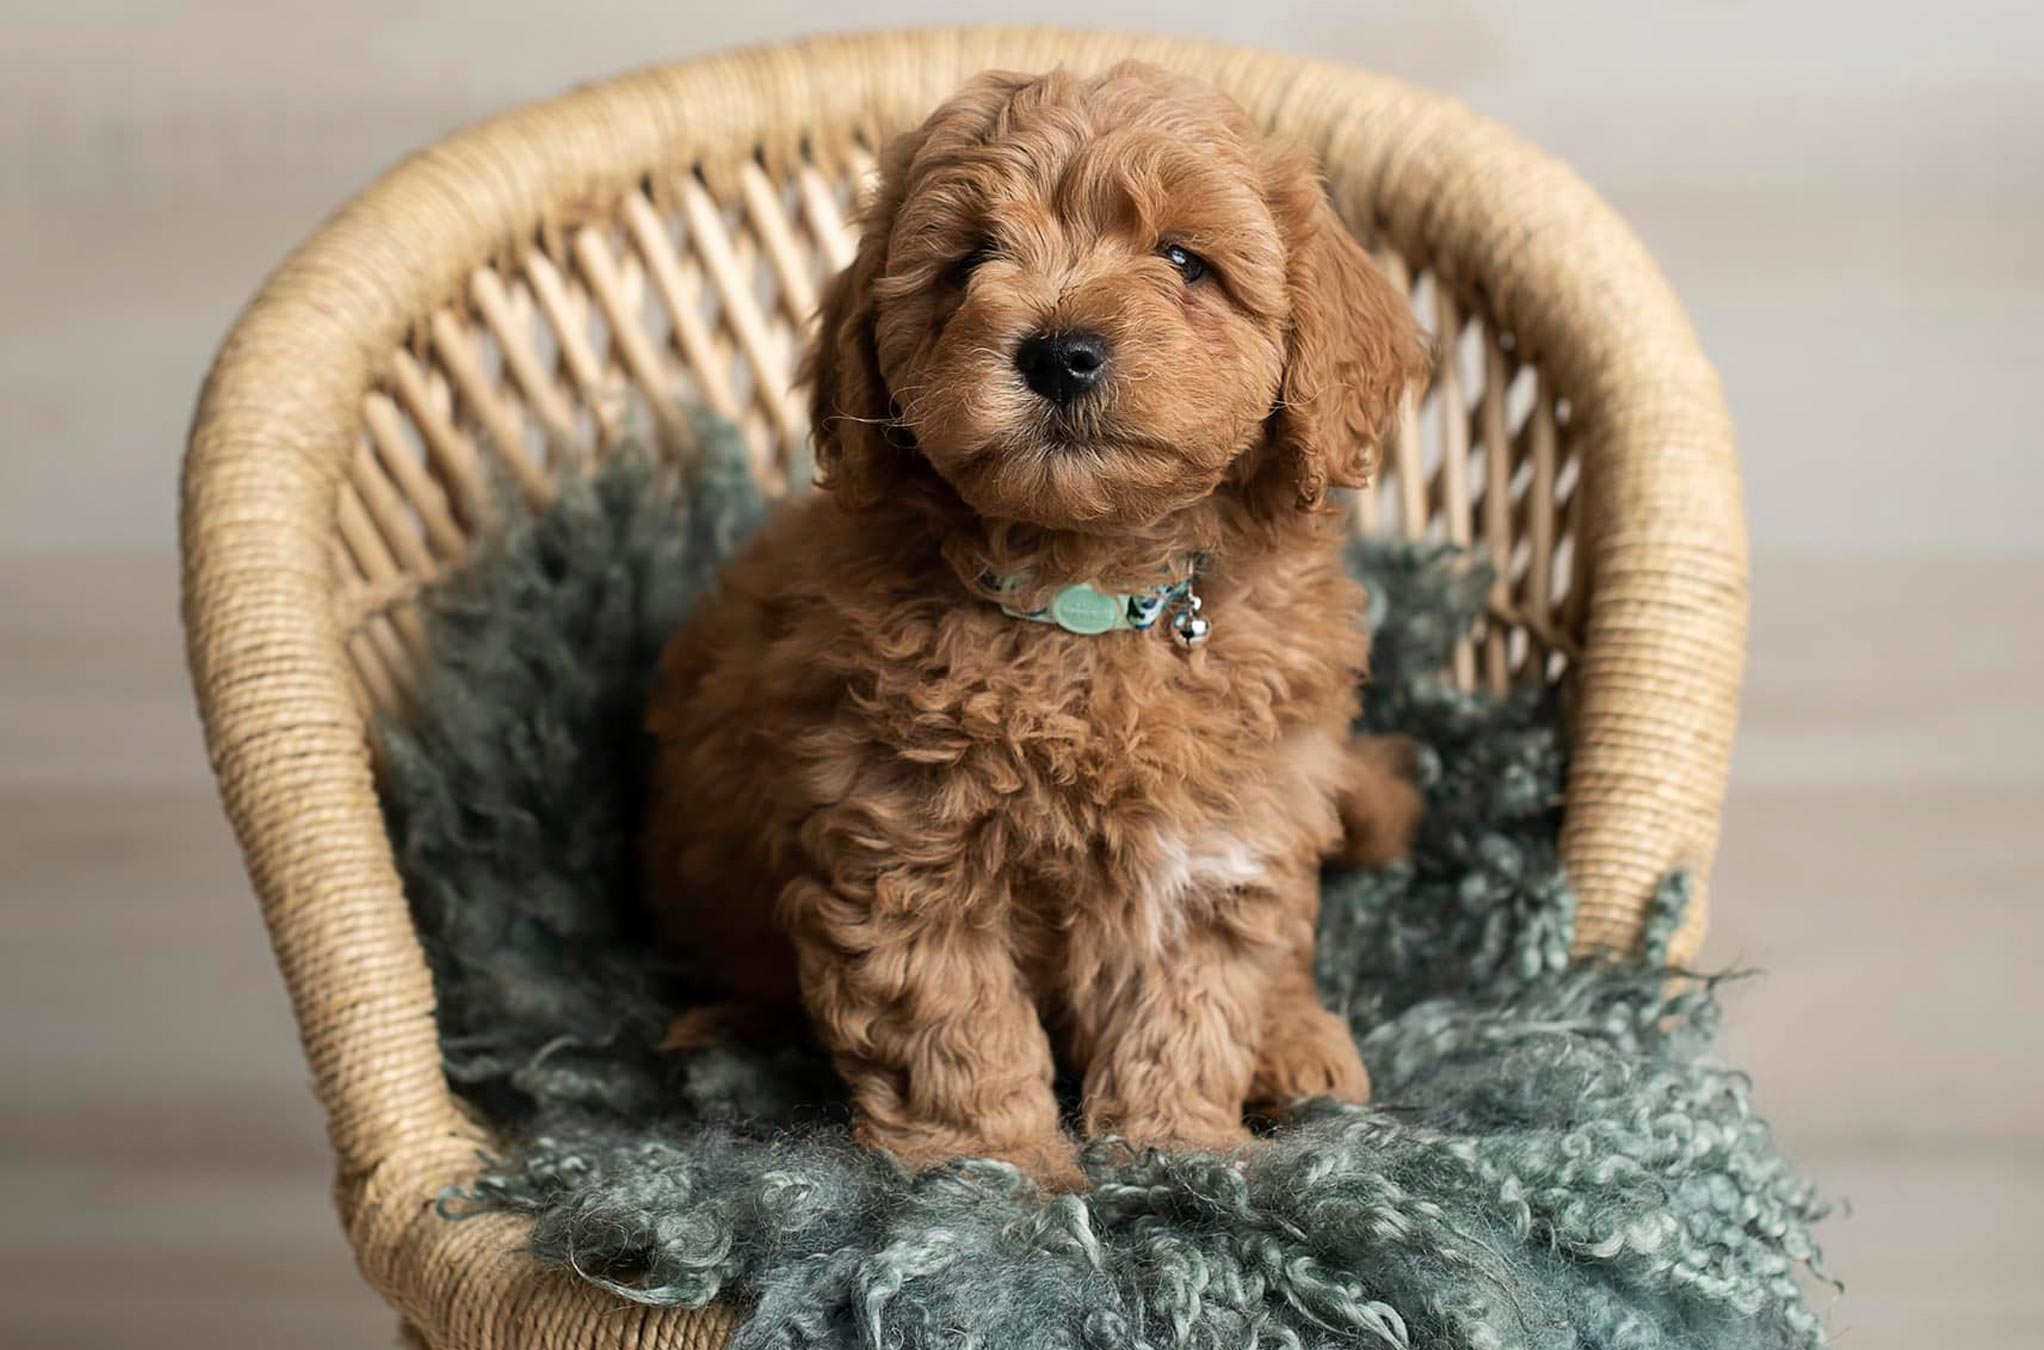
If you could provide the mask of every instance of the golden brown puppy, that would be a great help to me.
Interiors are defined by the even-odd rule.
[[[1260,135],[1238,108],[1206,86],[1133,63],[1101,77],[982,75],[886,152],[855,262],[829,286],[808,366],[822,491],[770,522],[667,652],[649,720],[659,746],[645,860],[655,917],[675,953],[761,1015],[804,1009],[851,1089],[862,1139],[914,1165],[965,1155],[1005,1158],[1050,1179],[1070,1180],[1073,1154],[1052,1093],[1053,1036],[1084,1077],[1083,1128],[1164,1147],[1226,1149],[1244,1139],[1244,1104],[1368,1092],[1347,1030],[1318,1004],[1311,972],[1320,862],[1333,851],[1377,859],[1404,849],[1418,798],[1349,733],[1366,656],[1362,593],[1343,571],[1329,490],[1371,477],[1380,427],[1425,358],[1409,309],[1341,224],[1305,157]],[[1105,595],[1116,630],[1089,634],[1026,616],[1083,582],[1075,628],[1097,627]]]

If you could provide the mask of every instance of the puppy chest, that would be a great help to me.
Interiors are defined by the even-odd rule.
[[[1185,681],[1179,659],[1157,635],[1118,635],[1097,640],[1133,650],[1074,658],[1067,644],[1014,644],[1008,652],[991,646],[984,659],[947,664],[865,706],[871,734],[886,752],[982,783],[988,796],[1068,819],[1091,834],[1110,816],[1145,809],[1218,812],[1275,748],[1276,727],[1268,707],[1243,708],[1221,681],[1202,688]]]
[[[823,804],[857,806],[877,823],[915,830],[917,845],[981,877],[976,890],[1032,892],[1031,909],[1126,905],[1135,928],[1148,935],[1170,928],[1173,911],[1261,883],[1273,864],[1319,849],[1335,829],[1331,795],[1343,709],[1274,693],[1277,682],[1252,659],[1192,663],[1161,634],[1113,634],[1091,639],[1042,641],[1001,615],[959,640],[955,632],[911,660],[884,666],[849,692],[837,731],[815,742],[863,761],[848,771],[813,776]]]

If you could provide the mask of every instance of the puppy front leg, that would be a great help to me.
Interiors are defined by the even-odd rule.
[[[1322,1005],[1313,976],[1313,952],[1310,943],[1286,959],[1275,976],[1267,1001],[1264,1028],[1248,1102],[1256,1114],[1275,1117],[1299,1099],[1325,1096],[1348,1102],[1366,1102],[1370,1094],[1370,1079],[1345,1021]]]
[[[1214,925],[1200,925],[1166,947],[1144,951],[1122,944],[1097,950],[1100,969],[1089,995],[1074,1000],[1075,1046],[1085,1066],[1084,1115],[1088,1135],[1117,1134],[1140,1146],[1225,1153],[1247,1140],[1242,1108],[1252,1080],[1275,949],[1249,944]]]
[[[1274,969],[1265,1004],[1265,1016],[1248,1103],[1257,1115],[1274,1116],[1299,1099],[1327,1095],[1350,1103],[1368,1100],[1370,1082],[1346,1021],[1323,1006],[1315,980],[1315,935],[1320,909],[1320,879],[1316,866],[1273,881],[1273,888],[1282,898],[1284,920],[1283,953]]]
[[[1051,1185],[1068,1186],[1079,1180],[1075,1149],[1059,1130],[1049,1040],[1003,931],[959,905],[882,905],[806,878],[792,882],[782,896],[782,919],[796,947],[802,995],[815,1027],[852,1094],[859,1140],[916,1169],[965,1156],[1004,1159]],[[873,890],[922,891],[914,880],[890,887],[885,880]]]

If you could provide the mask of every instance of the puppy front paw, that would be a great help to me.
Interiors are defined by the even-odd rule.
[[[961,1131],[890,1128],[869,1120],[859,1124],[854,1135],[862,1145],[888,1154],[908,1172],[918,1172],[963,1159],[989,1159],[1011,1164],[1052,1194],[1086,1190],[1089,1182],[1080,1164],[1078,1144],[1060,1131],[1049,1135],[1000,1140],[973,1135]]]
[[[1297,1100],[1322,1096],[1356,1104],[1369,1100],[1371,1082],[1347,1026],[1338,1016],[1315,1003],[1295,1009],[1290,1016],[1271,1018],[1259,1056],[1249,1098],[1254,1113],[1273,1118]]]
[[[1251,1136],[1239,1115],[1229,1118],[1153,1110],[1132,1114],[1112,1122],[1101,1121],[1092,1128],[1095,1135],[1116,1135],[1137,1150],[1152,1149],[1168,1154],[1193,1153],[1229,1155],[1250,1141]]]

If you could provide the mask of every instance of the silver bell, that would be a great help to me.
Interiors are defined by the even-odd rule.
[[[1189,648],[1200,646],[1209,638],[1211,631],[1211,622],[1200,615],[1201,602],[1197,596],[1190,596],[1187,604],[1175,617],[1173,623],[1174,638],[1182,646]]]

